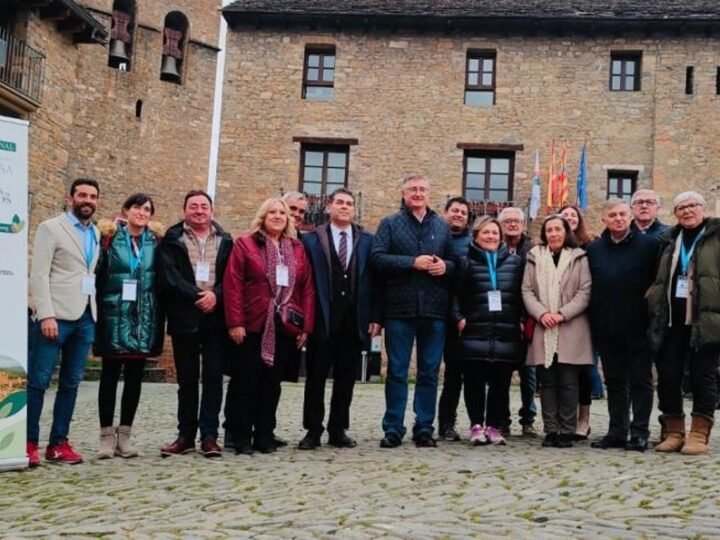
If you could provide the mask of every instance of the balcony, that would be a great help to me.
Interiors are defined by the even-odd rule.
[[[31,47],[21,40],[17,38],[5,28],[0,26],[0,97],[4,98],[10,102],[14,109],[19,109],[26,112],[32,112],[39,107],[42,95],[45,63],[45,54]]]

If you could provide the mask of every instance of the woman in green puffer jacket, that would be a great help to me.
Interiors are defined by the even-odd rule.
[[[97,458],[106,459],[117,455],[125,458],[136,457],[139,452],[130,444],[130,432],[139,401],[146,357],[160,355],[164,334],[163,316],[157,300],[155,261],[160,235],[148,226],[155,209],[152,199],[147,194],[137,193],[128,198],[122,208],[122,217],[113,222],[99,223],[102,236],[100,242],[101,250],[96,272],[98,315],[96,328],[95,351],[102,359],[101,378],[99,388],[100,446]],[[121,370],[125,373],[119,427],[113,427],[116,393]]]

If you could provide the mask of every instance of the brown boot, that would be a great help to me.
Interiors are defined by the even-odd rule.
[[[662,419],[665,429],[665,438],[653,448],[657,452],[680,452],[685,442],[685,421],[684,416],[675,416],[663,415]]]
[[[132,445],[130,441],[131,431],[131,426],[119,426],[117,433],[117,446],[115,450],[115,454],[124,458],[131,458],[136,457],[140,454]]]
[[[690,432],[681,451],[683,455],[700,455],[708,453],[709,445],[709,437],[713,423],[713,421],[704,417],[693,415]]]
[[[100,431],[100,446],[97,455],[97,459],[109,459],[113,457],[113,455],[116,443],[116,429],[112,426],[107,427],[102,427]]]

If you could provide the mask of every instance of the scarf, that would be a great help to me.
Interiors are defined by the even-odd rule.
[[[290,300],[294,289],[296,278],[296,264],[292,242],[290,238],[282,236],[278,248],[270,239],[265,238],[264,251],[264,257],[266,269],[266,276],[270,287],[272,300],[270,301],[261,340],[261,357],[264,363],[269,366],[274,366],[276,343],[276,323],[275,314],[279,308]],[[288,266],[288,286],[277,286],[277,267],[282,265]]]
[[[560,297],[561,291],[560,282],[565,271],[568,267],[572,259],[569,248],[562,249],[557,266],[554,262],[551,250],[545,246],[540,246],[536,268],[540,301],[549,313],[557,313],[562,305]],[[558,352],[559,334],[559,325],[552,328],[544,328],[544,351],[545,355],[544,366],[548,369],[552,364],[554,357]]]

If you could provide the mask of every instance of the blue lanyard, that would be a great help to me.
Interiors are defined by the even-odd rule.
[[[485,251],[485,255],[490,275],[491,285],[493,290],[497,290],[497,252],[490,253]]]
[[[691,246],[689,250],[686,251],[681,232],[679,240],[681,245],[680,254],[680,259],[682,274],[687,276],[689,265],[690,260],[694,252],[694,250],[698,242],[703,235],[705,229],[704,227],[697,236]]]
[[[131,275],[135,274],[135,271],[140,264],[142,260],[143,256],[142,241],[143,236],[142,233],[139,237],[139,246],[134,246],[132,242],[132,236],[128,233],[126,238],[128,243]]]

